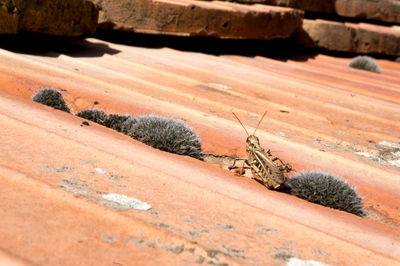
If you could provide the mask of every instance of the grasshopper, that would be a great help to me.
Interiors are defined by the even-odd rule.
[[[270,150],[265,150],[261,147],[259,139],[255,135],[256,132],[260,124],[267,112],[266,110],[259,122],[252,135],[250,135],[240,120],[233,111],[232,113],[239,122],[245,131],[247,135],[246,146],[246,151],[249,158],[235,158],[232,166],[228,167],[231,169],[238,168],[235,165],[237,160],[244,160],[243,169],[246,163],[251,170],[253,178],[265,186],[270,189],[280,189],[285,181],[285,175],[283,174],[290,172],[293,168],[288,164],[283,162],[280,158],[272,156]]]

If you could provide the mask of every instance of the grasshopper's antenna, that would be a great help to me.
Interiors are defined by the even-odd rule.
[[[266,110],[265,112],[259,121],[257,126],[254,131],[253,135],[255,135],[256,131],[261,123],[261,122],[266,114],[267,112]]]
[[[234,112],[232,110],[232,112],[235,117],[239,122],[244,129],[247,135],[248,137],[249,135],[246,129],[240,120]]]

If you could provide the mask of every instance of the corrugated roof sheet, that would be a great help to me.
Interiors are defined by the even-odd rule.
[[[9,49],[0,49],[0,115],[1,125],[0,176],[2,184],[0,191],[0,223],[1,259],[21,260],[37,264],[98,265],[222,263],[235,264],[283,264],[291,257],[337,265],[399,265],[400,253],[400,201],[399,156],[396,148],[400,141],[399,103],[400,99],[400,64],[380,59],[381,75],[346,67],[350,59],[319,54],[282,60],[262,56],[218,55],[172,49],[134,46],[92,38],[76,42],[76,49],[61,52],[51,49],[37,54]],[[86,108],[97,108],[109,113],[154,114],[183,119],[201,136],[204,153],[245,156],[245,133],[230,111],[235,111],[250,131],[256,126],[261,114],[268,110],[267,116],[257,132],[261,145],[291,164],[298,171],[305,169],[321,169],[341,176],[356,187],[363,198],[368,217],[364,218],[313,204],[289,195],[269,190],[254,181],[201,161],[156,150],[117,132],[93,123],[88,126],[81,126],[82,119],[33,102],[30,98],[43,87],[62,88],[62,94],[73,113]],[[151,211],[122,210],[103,198],[111,193],[133,197],[152,205]]]

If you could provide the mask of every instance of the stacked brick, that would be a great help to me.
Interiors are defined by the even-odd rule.
[[[191,0],[110,0],[106,1],[98,0],[92,0],[100,6],[99,28],[112,29],[144,33],[176,35],[181,36],[209,36],[221,38],[248,39],[263,39],[286,38],[290,36],[301,27],[303,15],[303,11],[296,9],[281,7],[261,5],[246,5],[234,3],[218,1],[213,1],[207,2]]]
[[[333,51],[349,52],[365,54],[381,54],[395,56],[400,56],[400,1],[396,0],[287,0],[237,0],[241,2],[249,4],[260,3],[272,5],[282,6],[299,9],[305,11],[305,16],[302,29],[295,39],[299,44],[314,48],[321,48]]]
[[[300,45],[337,51],[367,54],[381,54],[395,56],[400,56],[400,26],[400,1],[393,0],[239,0],[235,3],[224,1],[162,0],[74,0],[67,1],[53,0],[33,1],[25,0],[0,1],[0,34],[15,34],[19,32],[34,32],[64,36],[77,36],[93,34],[97,28],[128,31],[140,33],[187,36],[208,36],[220,38],[268,40],[278,38],[292,38]]]
[[[15,34],[19,32],[31,32],[62,36],[76,36],[93,34],[96,30],[98,17],[98,10],[94,4],[85,0],[71,0],[67,1],[59,0],[44,0],[40,1],[20,0],[0,0],[0,34]]]

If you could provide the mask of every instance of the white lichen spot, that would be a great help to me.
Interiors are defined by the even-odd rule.
[[[379,141],[379,144],[385,146],[393,148],[400,149],[400,143],[394,143],[385,141],[381,141],[380,143]]]
[[[373,155],[366,152],[356,152],[356,154],[362,156],[372,159],[376,160],[379,159],[378,157]]]
[[[395,151],[390,153],[394,154],[393,155],[400,158],[400,151]]]
[[[116,238],[112,236],[102,236],[102,239],[107,242],[112,243],[114,243],[116,240]]]
[[[106,200],[117,203],[123,206],[131,208],[138,210],[144,210],[146,211],[151,209],[152,207],[148,203],[144,202],[132,197],[128,197],[128,196],[115,193],[111,193],[101,196]]]
[[[103,169],[99,168],[94,168],[94,170],[100,174],[105,174],[106,173]]]
[[[394,151],[396,152],[390,152],[395,156],[400,157],[400,151]]]
[[[80,190],[74,189],[73,192],[74,194],[84,196],[84,195],[88,195],[89,193],[88,192],[84,190]]]
[[[289,266],[327,266],[330,264],[326,264],[315,260],[302,260],[298,258],[294,257],[293,257],[289,259],[286,265]]]
[[[400,160],[389,160],[388,163],[393,166],[398,167],[400,168]]]
[[[400,168],[400,160],[385,160],[377,156],[370,154],[366,152],[356,152],[356,154],[361,156],[366,157],[372,160],[376,161],[380,163],[387,164]],[[397,151],[396,154],[392,153],[393,154],[397,156]]]
[[[228,86],[223,84],[215,83],[208,83],[208,85],[224,89],[228,90],[231,88]]]

